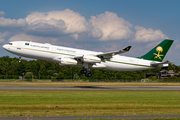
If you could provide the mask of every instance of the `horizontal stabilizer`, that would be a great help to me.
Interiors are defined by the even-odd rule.
[[[156,63],[152,62],[151,65],[153,67],[168,67],[169,65],[170,64],[174,62],[168,62]]]

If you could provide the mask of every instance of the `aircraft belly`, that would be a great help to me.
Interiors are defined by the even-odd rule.
[[[120,71],[131,71],[144,70],[151,69],[151,67],[141,66],[137,64],[122,63],[108,62],[106,62],[106,68],[107,70]]]

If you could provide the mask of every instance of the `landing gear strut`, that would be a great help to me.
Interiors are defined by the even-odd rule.
[[[92,75],[89,69],[85,68],[82,70],[81,69],[81,74],[85,75],[87,77],[91,77]]]
[[[19,57],[19,63],[21,63],[21,57]]]

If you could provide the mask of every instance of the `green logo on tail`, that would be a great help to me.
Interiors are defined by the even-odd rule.
[[[163,59],[160,57],[165,55],[159,54],[163,52],[163,48],[160,46],[159,45],[156,49],[156,51],[159,53],[154,53],[155,57],[153,58],[159,58],[161,60]]]
[[[167,39],[163,41],[161,43],[155,47],[150,51],[146,54],[140,57],[137,58],[149,60],[162,62],[162,61],[164,58],[169,49],[174,41],[172,40]]]

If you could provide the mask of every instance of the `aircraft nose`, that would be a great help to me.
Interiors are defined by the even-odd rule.
[[[7,45],[3,45],[3,48],[6,49],[7,49]]]

